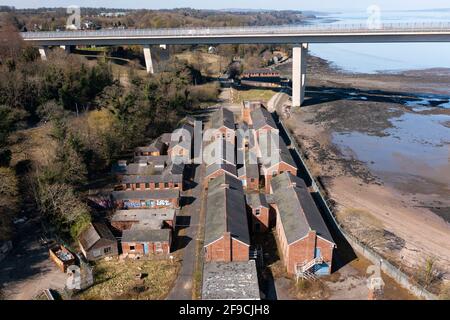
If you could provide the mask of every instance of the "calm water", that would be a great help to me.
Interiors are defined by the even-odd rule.
[[[429,184],[423,185],[413,177],[419,177],[444,186],[444,195],[450,187],[450,129],[448,125],[450,121],[450,115],[430,115],[420,114],[415,112],[431,110],[435,108],[446,109],[450,108],[449,97],[425,96],[421,95],[415,101],[406,101],[404,105],[414,112],[402,114],[401,117],[389,119],[394,126],[386,130],[387,136],[380,137],[372,136],[357,132],[333,133],[333,141],[347,157],[353,157],[365,162],[371,170],[386,182],[397,183],[400,176],[407,179],[407,183],[417,183],[419,192],[430,193],[434,192]],[[450,68],[450,43],[414,43],[394,44],[311,44],[310,49],[313,54],[328,60],[340,68],[347,71],[364,73],[393,72],[416,69],[437,68]],[[450,10],[437,11],[404,12],[382,12],[381,17],[382,23],[445,22],[450,22]],[[342,14],[332,14],[323,18],[338,20],[332,24],[355,24],[366,23],[367,15],[364,11]],[[357,94],[354,94],[354,99],[367,100]]]
[[[338,67],[347,71],[367,73],[374,73],[382,71],[396,72],[405,70],[435,68],[450,68],[450,43],[383,43],[379,44],[311,44],[310,49],[311,53],[325,59],[330,61]],[[443,10],[439,11],[417,11],[403,12],[397,11],[381,12],[381,23],[425,23],[429,22],[438,23],[450,23],[450,10]],[[369,15],[365,12],[350,12],[352,13],[331,14],[325,18],[330,19],[337,19],[331,24],[365,24]]]
[[[425,115],[410,113],[405,113],[400,117],[391,119],[394,127],[385,131],[390,136],[377,137],[355,132],[333,134],[333,141],[347,157],[354,157],[367,163],[370,169],[375,173],[381,174],[386,182],[391,176],[396,179],[398,175],[407,176],[419,176],[450,187],[450,128],[442,125],[450,120],[450,115]]]

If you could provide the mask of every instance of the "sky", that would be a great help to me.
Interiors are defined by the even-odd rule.
[[[173,8],[188,7],[200,9],[226,9],[230,8],[249,9],[307,10],[328,11],[339,11],[364,10],[369,6],[373,4],[379,5],[382,10],[417,10],[441,8],[450,8],[450,0],[319,0],[285,0],[281,1],[267,0],[225,0],[227,1],[207,0],[44,0],[0,0],[0,5],[9,5],[18,8],[59,7],[63,7],[71,5],[76,5],[84,7],[134,8],[160,9]]]

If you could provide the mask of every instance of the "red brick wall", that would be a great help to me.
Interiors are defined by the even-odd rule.
[[[252,217],[252,223],[253,231],[256,232],[256,226],[255,228],[256,223],[260,223],[260,232],[266,232],[269,227],[269,209],[267,208],[262,207],[260,208],[253,208],[251,209]],[[256,213],[256,209],[260,209],[260,213],[257,217]]]
[[[297,264],[310,261],[314,258],[316,247],[321,249],[321,253],[326,263],[331,267],[334,247],[331,243],[318,237],[317,236],[315,231],[310,231],[306,237],[289,245],[288,245],[278,211],[274,205],[276,212],[276,231],[279,248],[282,260],[286,268],[288,273],[293,274],[295,273],[295,268]]]
[[[122,251],[123,253],[144,255],[144,243],[132,242],[122,242],[121,247],[122,245]],[[162,252],[157,254],[170,254],[170,243],[168,242],[162,242],[161,244]],[[148,244],[149,254],[156,254],[156,247],[155,243],[150,242],[146,243]],[[130,246],[134,246],[136,250],[132,251],[130,250]]]
[[[217,177],[221,176],[223,174],[230,174],[228,173],[222,169],[221,169],[209,175],[205,178],[208,183],[210,181]]]
[[[244,123],[245,121],[248,125],[252,125],[251,113],[251,109],[249,108],[245,108],[243,104],[242,109],[242,119]]]
[[[249,246],[235,239],[232,239],[231,244],[232,244],[231,251],[232,255],[231,260],[232,261],[244,262],[249,260]]]
[[[316,245],[316,234],[314,231],[310,231],[307,237],[303,239],[293,243],[288,247],[288,253],[287,262],[286,269],[287,267],[287,272],[292,274],[295,273],[295,266],[300,263],[307,262],[314,258],[314,253]]]
[[[224,241],[222,237],[221,239],[214,242],[207,246],[205,246],[205,260],[206,262],[217,261],[225,261],[224,248]]]
[[[216,261],[220,262],[243,261],[249,261],[249,247],[241,242],[234,239],[230,238],[230,233],[226,232],[222,238],[216,241],[205,247],[205,254],[204,258],[206,262]]]
[[[251,190],[255,191],[259,190],[259,178],[252,178],[254,179],[253,183],[250,178],[247,178],[247,184],[246,188],[247,190]]]
[[[225,135],[225,139],[231,143],[234,144],[235,142],[235,131],[231,129],[225,127],[221,127],[213,132],[211,139],[211,141],[217,140],[218,139],[222,139],[223,135],[224,133]]]
[[[164,187],[164,183],[160,183],[156,184],[152,182],[153,183],[149,183],[149,188],[146,188],[146,184],[144,183],[136,184],[134,183],[130,184],[130,188],[127,188],[127,184],[121,184],[122,190],[142,190],[142,191],[146,190],[165,189],[174,189],[178,190],[179,188],[182,192],[182,183],[178,183],[177,182],[178,186],[175,186],[175,184],[176,183],[167,181],[168,185],[167,188]]]

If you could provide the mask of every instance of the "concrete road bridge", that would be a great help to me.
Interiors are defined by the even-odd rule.
[[[401,24],[382,24],[373,29],[367,25],[351,24],[341,24],[293,26],[266,26],[188,29],[190,28],[166,29],[138,29],[82,31],[47,32],[25,32],[21,33],[24,40],[33,43],[38,46],[42,58],[46,60],[46,51],[49,46],[58,46],[70,51],[71,47],[79,45],[112,46],[125,45],[142,45],[146,64],[147,72],[153,73],[153,66],[151,54],[151,45],[159,45],[164,47],[168,45],[227,44],[291,44],[293,49],[292,96],[293,106],[299,106],[303,104],[306,80],[306,54],[309,43],[371,43],[416,42],[450,42],[450,23],[403,23]]]

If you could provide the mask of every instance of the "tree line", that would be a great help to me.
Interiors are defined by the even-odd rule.
[[[108,175],[112,163],[119,157],[163,132],[172,131],[186,113],[196,108],[199,102],[217,97],[218,87],[208,86],[209,94],[205,96],[194,84],[202,82],[201,73],[187,63],[172,58],[158,74],[144,77],[130,67],[128,86],[114,78],[111,65],[100,61],[89,61],[82,57],[68,54],[58,49],[53,50],[47,61],[41,61],[37,50],[24,44],[17,32],[18,26],[15,19],[11,18],[0,23],[0,115],[0,233],[3,240],[11,237],[13,215],[23,208],[23,199],[31,198],[36,212],[56,229],[61,237],[74,240],[91,220],[93,209],[88,206],[85,200],[86,192],[92,184]],[[10,136],[20,129],[44,127],[49,127],[46,155],[42,161],[29,163],[10,163],[13,156]]]

